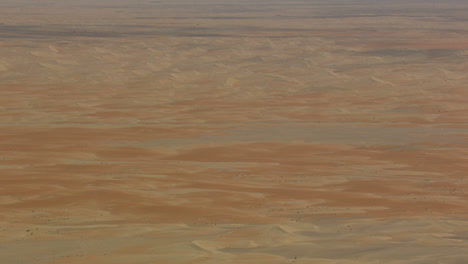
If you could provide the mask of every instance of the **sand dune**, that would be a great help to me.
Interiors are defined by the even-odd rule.
[[[10,0],[1,2],[0,57],[0,264],[112,263],[117,264],[195,263],[342,264],[424,264],[431,263],[464,264],[468,258],[467,201],[468,84],[466,79],[468,42],[466,13],[468,6],[463,0],[432,4],[414,0],[372,3],[362,0],[344,1],[185,1],[113,0],[55,1]]]

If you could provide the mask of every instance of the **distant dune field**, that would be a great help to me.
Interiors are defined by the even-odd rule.
[[[0,264],[164,264],[292,264],[460,264],[468,262],[468,1],[277,0],[230,1],[224,0],[91,0],[79,1],[63,0],[3,0],[0,9]]]

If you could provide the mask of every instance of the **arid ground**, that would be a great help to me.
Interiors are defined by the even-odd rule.
[[[0,264],[292,264],[468,264],[468,1],[275,0],[152,0],[1,0],[0,5]]]

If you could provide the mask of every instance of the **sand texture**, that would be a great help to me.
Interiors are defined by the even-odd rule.
[[[291,264],[468,264],[468,2],[462,1],[277,0],[194,0],[83,0],[3,0],[0,5],[0,264]]]

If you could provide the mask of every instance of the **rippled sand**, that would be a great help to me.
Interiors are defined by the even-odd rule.
[[[444,263],[463,264],[468,260],[468,121],[468,19],[468,3],[453,0],[430,4],[415,0],[394,2],[345,1],[145,1],[54,1],[10,0],[0,3],[2,18],[0,26],[0,264],[110,263],[114,264],[204,263],[238,263],[411,264]]]

